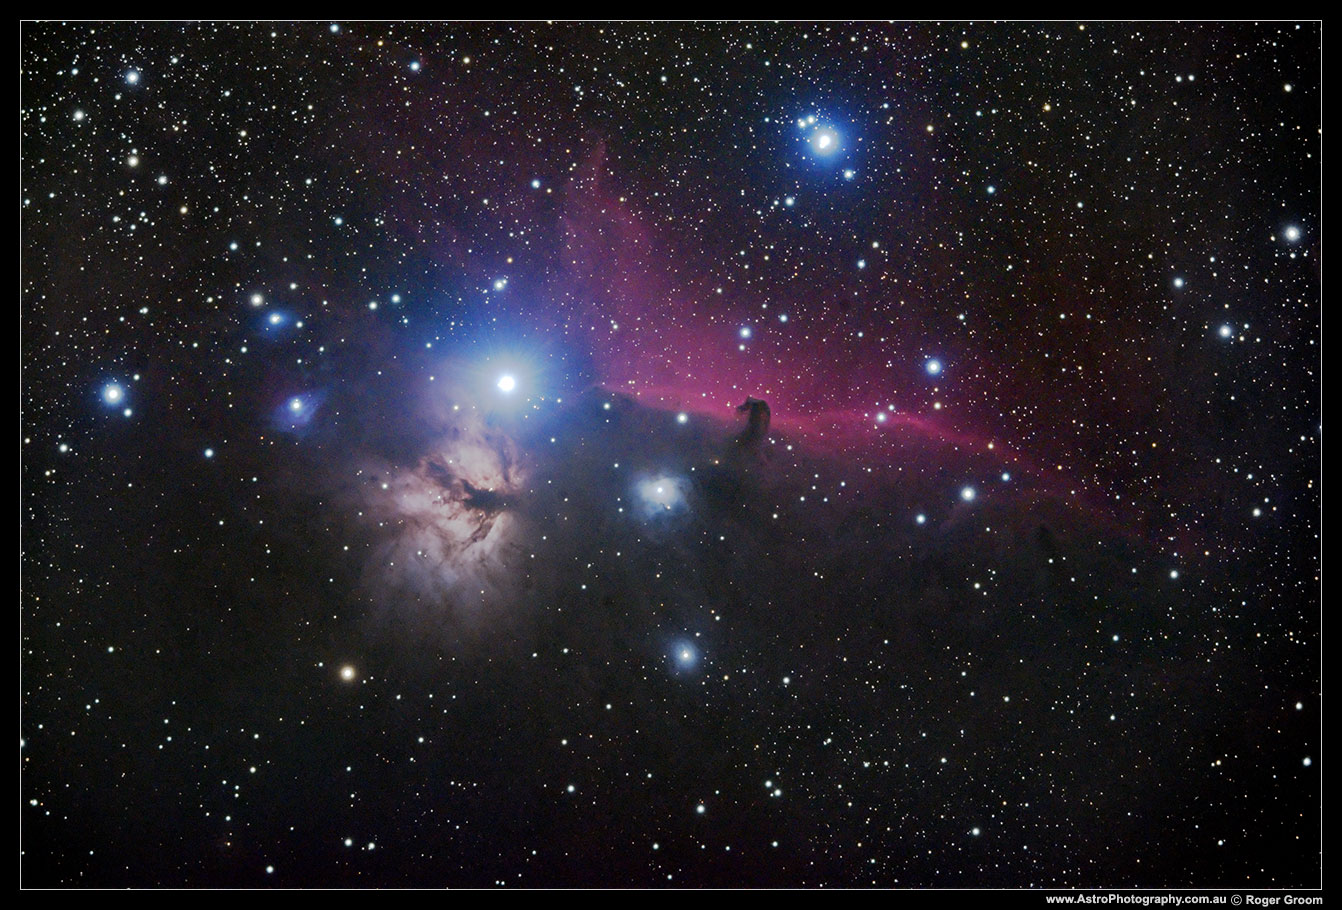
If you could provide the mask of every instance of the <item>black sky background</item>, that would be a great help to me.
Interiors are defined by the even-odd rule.
[[[21,29],[21,883],[32,886],[493,886],[1308,887],[1320,883],[1320,25],[1279,23],[577,25],[323,22],[271,24],[25,23]],[[742,445],[736,408],[749,394],[771,402],[769,438]],[[838,138],[834,158],[817,155],[809,114]]]

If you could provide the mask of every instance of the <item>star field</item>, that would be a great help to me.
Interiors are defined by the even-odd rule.
[[[1321,28],[1319,23],[877,24],[106,23],[21,25],[21,876],[27,887],[693,886],[1308,889],[1321,883]]]

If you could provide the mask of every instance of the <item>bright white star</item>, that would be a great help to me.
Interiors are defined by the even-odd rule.
[[[677,667],[683,669],[687,669],[693,666],[697,663],[699,655],[697,650],[694,645],[688,642],[680,642],[675,645],[672,653]]]
[[[833,154],[839,148],[839,137],[833,130],[826,128],[820,128],[813,133],[810,140],[812,147],[816,154],[826,156]]]
[[[681,479],[664,475],[643,479],[637,483],[636,489],[640,502],[639,512],[643,518],[652,518],[658,515],[679,511],[685,507],[686,483]]]

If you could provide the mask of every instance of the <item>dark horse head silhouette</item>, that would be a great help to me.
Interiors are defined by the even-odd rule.
[[[744,446],[754,444],[761,440],[767,435],[771,417],[771,412],[768,404],[763,400],[748,397],[744,403],[737,408],[738,413],[747,414],[747,425],[737,437],[737,444]]]

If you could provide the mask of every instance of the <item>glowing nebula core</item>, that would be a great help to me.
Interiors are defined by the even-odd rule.
[[[412,465],[400,466],[366,457],[357,470],[356,498],[365,531],[373,536],[365,570],[365,588],[380,606],[429,612],[442,617],[469,622],[516,591],[517,521],[514,511],[525,477],[513,438],[472,411],[464,413],[431,442]]]

